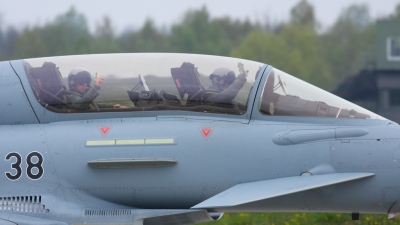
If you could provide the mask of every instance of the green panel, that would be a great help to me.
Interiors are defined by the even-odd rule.
[[[400,20],[398,19],[393,19],[389,20],[379,20],[377,23],[377,41],[376,45],[377,59],[377,68],[380,69],[400,69],[400,60],[393,61],[388,59],[387,46],[387,41],[389,37],[400,37]]]

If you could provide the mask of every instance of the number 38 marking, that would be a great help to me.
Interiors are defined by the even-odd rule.
[[[33,180],[36,180],[41,178],[44,172],[43,165],[42,167],[43,161],[43,156],[38,152],[32,152],[27,155],[26,159],[27,167],[26,172],[28,177]],[[13,157],[17,158],[16,159],[16,162],[11,164],[11,168],[17,171],[13,174],[9,172],[5,172],[6,177],[9,179],[14,181],[19,179],[22,175],[22,170],[21,166],[22,158],[20,154],[16,152],[11,152],[6,155],[5,160],[8,161]],[[38,172],[32,171],[35,167],[37,171]],[[37,160],[37,161],[32,159],[36,156]]]

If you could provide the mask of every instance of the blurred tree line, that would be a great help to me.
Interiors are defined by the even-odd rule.
[[[116,35],[111,19],[107,16],[97,26],[94,33],[90,33],[85,16],[72,8],[64,14],[57,16],[53,21],[41,26],[29,27],[19,31],[13,27],[4,27],[0,16],[0,61],[4,60],[50,56],[80,54],[136,52],[175,52],[207,54],[239,57],[267,63],[320,87],[327,89],[342,77],[356,72],[370,62],[374,53],[375,35],[375,22],[370,17],[368,7],[364,5],[352,5],[342,11],[334,25],[328,29],[321,31],[319,23],[316,19],[313,6],[305,0],[301,0],[290,11],[291,17],[290,21],[276,24],[235,20],[229,17],[217,18],[211,18],[206,6],[196,10],[190,10],[185,13],[181,22],[173,25],[167,32],[158,29],[152,20],[148,19],[139,30],[128,30],[120,35]],[[394,10],[393,15],[387,16],[400,18],[400,3]]]

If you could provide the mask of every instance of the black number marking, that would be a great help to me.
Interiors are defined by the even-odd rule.
[[[22,161],[21,157],[18,153],[12,152],[8,154],[7,154],[5,158],[6,161],[10,160],[11,157],[15,157],[17,159],[15,163],[11,164],[11,168],[16,170],[17,171],[15,175],[13,175],[9,172],[6,172],[5,174],[8,179],[13,180],[18,180],[21,176],[22,175],[21,162]]]
[[[40,179],[42,176],[44,171],[42,166],[43,160],[43,156],[38,152],[33,152],[29,153],[26,159],[27,165],[28,165],[27,170],[27,175],[30,179],[35,180]],[[31,173],[33,168],[37,168],[38,172],[35,174]],[[33,157],[37,157],[37,159],[38,159],[36,163],[33,163],[32,160]]]
[[[39,179],[43,176],[44,170],[42,165],[43,163],[43,156],[38,152],[32,152],[28,154],[26,158],[27,168],[26,173],[27,171],[27,175],[30,179],[35,180]],[[11,168],[16,170],[16,172],[13,176],[13,174],[9,172],[5,172],[6,177],[11,180],[17,180],[21,177],[22,173],[21,162],[22,162],[22,158],[20,154],[16,152],[11,152],[6,155],[5,160],[8,161],[12,158],[10,157],[14,157],[16,158],[16,162],[12,164],[11,163]],[[37,169],[37,173],[34,174],[32,171],[35,167]],[[37,158],[37,161],[32,158]]]

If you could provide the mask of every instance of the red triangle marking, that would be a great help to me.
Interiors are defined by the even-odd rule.
[[[109,130],[111,128],[107,127],[101,127],[100,129],[103,134],[106,134]]]
[[[198,128],[205,140],[207,141],[212,132],[214,128]]]
[[[208,137],[211,131],[211,129],[202,129],[202,132],[205,137]]]
[[[113,127],[99,127],[99,129],[103,136],[105,137],[111,129]]]

